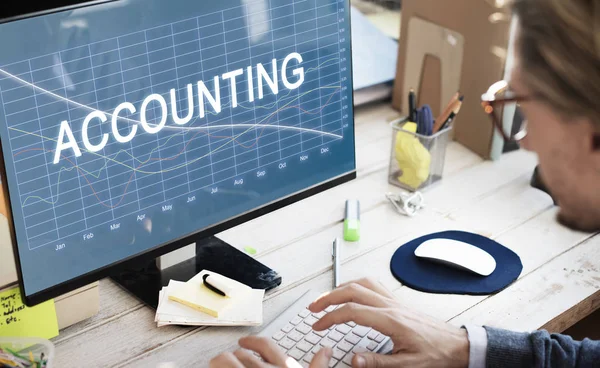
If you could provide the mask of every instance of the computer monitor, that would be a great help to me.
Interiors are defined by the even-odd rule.
[[[117,0],[42,5],[32,13],[17,12],[0,22],[0,129],[3,188],[7,193],[9,219],[23,298],[30,306],[109,275],[116,268],[131,260],[156,257],[356,177],[353,114],[349,0]]]

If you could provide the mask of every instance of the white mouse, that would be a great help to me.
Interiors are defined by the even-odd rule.
[[[482,276],[488,276],[495,270],[496,266],[495,260],[490,254],[483,250],[470,244],[452,239],[440,238],[436,238],[425,241],[416,248],[414,252],[415,256],[432,261],[437,262],[459,269],[469,271]]]

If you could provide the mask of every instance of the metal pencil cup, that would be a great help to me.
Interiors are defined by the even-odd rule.
[[[405,129],[405,125],[408,121],[406,117],[391,123],[392,131],[392,145],[389,165],[388,180],[389,183],[409,191],[414,191],[421,190],[433,184],[442,179],[446,150],[450,137],[451,126],[444,129],[430,136],[417,134]]]

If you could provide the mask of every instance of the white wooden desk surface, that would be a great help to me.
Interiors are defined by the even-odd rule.
[[[266,295],[264,303],[264,325],[269,322],[306,289],[330,290],[332,281],[331,240],[342,233],[344,199],[355,197],[361,201],[361,242],[343,244],[342,279],[347,280],[368,276],[379,279],[408,307],[415,308],[457,325],[469,322],[519,330],[546,328],[552,331],[562,331],[600,306],[600,272],[597,264],[600,259],[600,237],[568,230],[555,222],[556,209],[547,195],[530,187],[529,181],[536,163],[535,155],[521,151],[509,153],[497,162],[484,161],[457,143],[451,143],[447,151],[444,178],[440,184],[424,192],[428,207],[413,218],[399,215],[385,199],[385,192],[399,189],[387,184],[387,169],[391,139],[388,121],[399,115],[386,104],[357,109],[356,126],[358,179],[222,233],[218,236],[240,249],[249,244],[258,250],[256,258],[282,273],[283,285]],[[95,317],[63,330],[54,340],[57,351],[57,367],[156,367],[162,362],[175,362],[178,367],[203,366],[217,353],[237,347],[237,338],[258,331],[247,327],[195,328],[174,326],[158,328],[154,322],[154,311],[139,302],[108,279],[100,282],[100,312]],[[418,236],[447,229],[467,230],[492,237],[520,255],[524,266],[520,279],[503,291],[493,296],[474,296],[427,294],[402,286],[389,272],[389,260],[397,247]]]

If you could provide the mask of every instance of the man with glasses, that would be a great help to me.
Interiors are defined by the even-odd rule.
[[[594,232],[600,229],[600,0],[513,0],[512,8],[518,19],[518,29],[515,46],[515,65],[509,82],[501,81],[492,85],[482,97],[482,106],[506,141],[517,141],[524,148],[538,153],[541,178],[560,208],[557,220],[570,228]],[[352,367],[594,367],[600,367],[600,341],[587,340],[575,341],[569,336],[539,331],[520,333],[484,326],[455,327],[403,307],[379,283],[368,280],[359,280],[343,285],[312,303],[309,308],[313,312],[319,312],[331,305],[345,305],[327,314],[312,326],[314,330],[323,330],[333,325],[351,321],[373,328],[390,337],[395,346],[391,355],[360,353],[353,356]],[[265,365],[245,350],[220,355],[210,363],[216,367],[287,367],[291,365],[272,342],[254,337],[240,339],[241,347],[258,352],[271,365]],[[518,104],[526,119],[518,132],[504,132],[500,113],[507,104]],[[313,361],[310,367],[326,367],[331,351],[322,351]]]

